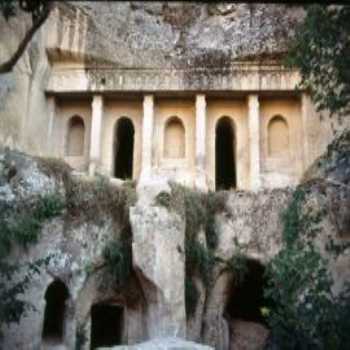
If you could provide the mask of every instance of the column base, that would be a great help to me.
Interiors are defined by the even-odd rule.
[[[196,175],[194,181],[194,187],[199,190],[206,192],[207,192],[209,188],[208,185],[207,176],[205,172],[205,171],[197,169],[196,171]]]

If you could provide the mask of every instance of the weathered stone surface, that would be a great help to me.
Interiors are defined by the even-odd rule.
[[[349,242],[350,224],[350,190],[349,186],[350,180],[350,130],[345,130],[337,135],[334,142],[330,143],[326,151],[308,170],[304,176],[303,182],[301,187],[305,193],[305,202],[302,207],[302,212],[306,215],[316,216],[321,213],[317,223],[317,232],[313,240],[314,244],[319,248],[322,254],[329,262],[329,267],[331,271],[335,282],[333,290],[336,294],[342,291],[346,284],[350,282],[350,272],[348,268],[350,265],[350,246]],[[340,251],[339,255],[334,253],[332,249],[332,245],[337,246]]]
[[[220,91],[292,90],[298,80],[297,73],[283,71],[271,62],[283,53],[294,26],[303,16],[302,10],[281,5],[249,4],[209,4],[161,2],[134,2],[116,3],[72,2],[64,5],[58,2],[56,9],[35,36],[12,72],[0,76],[0,143],[40,155],[51,145],[49,118],[50,112],[44,89],[51,86],[65,92],[70,86],[72,92],[85,91],[136,90],[200,91],[210,89]],[[162,190],[169,190],[163,174],[175,174],[179,169],[159,169],[156,176],[139,189],[139,201],[130,213],[133,235],[133,263],[135,272],[126,291],[117,289],[111,277],[101,266],[101,255],[106,242],[114,237],[121,228],[107,212],[96,218],[79,217],[85,210],[81,208],[75,220],[68,220],[65,214],[45,223],[40,241],[27,251],[17,250],[10,259],[26,262],[55,253],[56,259],[34,279],[23,297],[37,308],[23,317],[19,325],[4,327],[5,335],[1,345],[4,349],[38,349],[43,345],[41,340],[45,303],[45,291],[53,280],[60,279],[67,285],[70,295],[63,348],[76,349],[77,330],[81,328],[88,339],[81,349],[89,349],[91,306],[96,303],[110,301],[126,306],[127,311],[122,342],[131,344],[118,349],[160,348],[205,349],[210,348],[171,338],[160,339],[137,345],[133,345],[157,336],[177,336],[207,343],[217,350],[226,350],[233,346],[246,347],[251,328],[258,336],[251,341],[256,349],[263,346],[265,330],[255,325],[235,322],[239,346],[230,334],[231,323],[223,316],[229,298],[232,275],[216,267],[211,291],[207,292],[199,280],[200,299],[193,319],[186,321],[184,294],[185,267],[184,254],[185,219],[154,204],[154,197]],[[280,215],[289,203],[294,187],[276,190],[250,191],[230,191],[226,210],[215,217],[220,243],[215,255],[224,260],[230,258],[237,248],[234,241],[245,247],[247,256],[265,265],[280,249],[282,226]],[[349,134],[343,134],[305,175],[306,200],[303,210],[313,212],[324,211],[316,244],[327,254],[326,244],[332,239],[346,242],[350,233],[350,191]],[[36,160],[24,154],[0,150],[0,208],[14,205],[40,194],[67,191],[61,178],[43,171]],[[12,40],[0,41],[0,60],[6,58],[18,43],[29,23],[29,17],[21,15],[7,23],[0,17],[0,37],[11,36]],[[305,154],[311,161],[331,138],[328,118],[318,121],[318,115],[303,105],[305,115],[313,114],[306,132],[314,135],[309,139],[310,154]],[[339,258],[331,260],[330,268],[335,279],[334,291],[339,292],[350,279],[349,247]],[[236,60],[261,62],[257,67],[243,64],[232,64]],[[273,173],[270,180],[289,181]],[[75,72],[67,75],[60,70],[63,66]],[[182,177],[185,184],[190,177],[184,172]],[[242,149],[239,157],[248,157]]]
[[[239,320],[235,320],[230,323],[231,339],[231,344],[230,349],[235,350],[260,350],[264,348],[267,338],[269,334],[269,330],[261,324]]]
[[[213,349],[211,347],[194,343],[189,341],[185,341],[179,338],[172,337],[166,338],[156,338],[150,341],[136,345],[130,346],[120,346],[105,348],[99,348],[96,350],[180,350],[178,349],[185,350],[209,350]]]
[[[101,263],[101,253],[105,243],[115,235],[112,217],[107,212],[95,221],[83,216],[73,221],[67,221],[65,214],[45,223],[40,241],[26,252],[18,249],[11,259],[34,260],[54,252],[56,259],[33,280],[25,296],[37,309],[21,319],[20,324],[5,328],[5,337],[2,344],[3,348],[34,349],[41,345],[42,324],[45,305],[44,295],[47,287],[57,277],[66,283],[71,296],[66,324],[67,336],[64,346],[68,349],[74,349],[77,327],[83,326],[88,337],[90,330],[89,315],[92,304],[109,300],[128,306],[126,343],[133,345],[154,337],[175,336],[186,337],[208,344],[218,350],[228,350],[237,339],[233,337],[234,327],[224,315],[226,306],[232,295],[233,276],[219,265],[215,268],[212,288],[208,291],[200,286],[200,300],[193,320],[186,323],[184,300],[184,245],[185,223],[183,218],[163,207],[155,206],[154,199],[159,191],[170,189],[164,184],[152,187],[139,187],[139,200],[130,212],[133,235],[133,263],[136,274],[132,277],[131,286],[127,291],[116,290],[109,275],[98,269]],[[216,226],[219,238],[219,245],[215,253],[217,257],[227,261],[236,250],[235,237],[249,258],[265,264],[281,249],[282,224],[280,216],[289,203],[293,188],[252,192],[246,191],[232,191],[228,193],[226,208],[216,216]],[[348,159],[347,137],[345,133],[333,146],[330,160],[325,156],[323,165],[328,172],[320,178],[319,172],[309,175],[308,181],[303,184],[306,195],[303,211],[316,214],[322,210],[323,215],[318,225],[319,231],[314,242],[321,250],[325,257],[332,257],[326,247],[331,240],[336,243],[346,241],[339,230],[339,222],[334,220],[334,205],[342,207],[335,219],[348,217],[347,206],[342,202],[347,200],[348,166],[342,167],[343,159]],[[64,194],[66,189],[58,173],[45,171],[41,162],[22,153],[2,150],[0,154],[0,205],[14,205],[19,201],[25,201],[39,194],[59,191]],[[334,292],[338,293],[350,279],[348,247],[337,259],[330,259],[329,267],[335,280]],[[236,329],[240,346],[244,347],[251,343],[254,349],[260,349],[266,332],[259,326],[240,323]],[[255,336],[251,338],[252,333],[246,334],[248,327],[254,328]],[[88,265],[97,267],[96,272],[89,273]],[[335,165],[328,168],[329,160]],[[200,241],[205,240],[202,231]],[[168,346],[173,343],[159,342]],[[144,344],[151,347],[157,343]],[[81,177],[79,181],[88,181]]]
[[[246,253],[249,257],[260,261],[264,263],[268,261],[278,252],[281,247],[281,236],[282,228],[281,213],[288,205],[294,188],[286,188],[284,189],[262,190],[254,193],[249,191],[231,191],[229,195],[227,204],[228,208],[227,212],[220,214],[217,218],[217,224],[219,228],[219,235],[220,239],[218,252],[221,257],[229,258],[235,250],[234,240],[237,239],[238,243],[243,247],[247,247]]]
[[[301,18],[302,10],[297,8],[290,8],[283,5],[247,4],[219,4],[215,5],[177,2],[155,2],[144,4],[139,2],[111,3],[106,2],[96,3],[74,2],[75,9],[72,5],[60,6],[60,19],[66,22],[86,19],[87,25],[81,27],[81,32],[85,37],[84,44],[80,48],[96,59],[112,62],[122,66],[152,67],[159,66],[185,66],[201,62],[204,66],[209,64],[220,65],[218,59],[225,56],[228,64],[231,58],[255,54],[280,52],[285,50],[286,39],[293,34],[291,30]],[[72,43],[76,34],[72,30],[69,34]],[[57,36],[62,39],[65,35],[61,33]],[[61,41],[60,45],[68,45]],[[115,46],[120,49],[114,51]]]
[[[171,336],[175,336],[186,337],[186,320],[184,298],[184,236],[185,228],[184,221],[178,216],[161,207],[152,206],[148,204],[143,205],[141,200],[136,206],[131,208],[130,213],[130,217],[133,234],[133,261],[135,270],[141,275],[140,279],[145,291],[145,295],[148,302],[148,320],[147,324],[150,337]]]

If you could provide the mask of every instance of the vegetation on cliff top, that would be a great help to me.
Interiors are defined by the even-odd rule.
[[[319,111],[325,110],[329,110],[331,114],[346,115],[350,113],[350,74],[349,70],[350,40],[350,6],[346,5],[314,4],[306,5],[306,16],[304,21],[297,29],[295,39],[291,42],[287,62],[288,65],[294,66],[300,70],[302,78],[301,86],[310,90],[315,104]]]

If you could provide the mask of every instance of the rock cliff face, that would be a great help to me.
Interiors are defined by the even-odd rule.
[[[60,15],[64,22],[66,16],[78,16],[87,20],[85,46],[82,51],[98,60],[105,60],[126,67],[154,67],[215,66],[229,65],[234,58],[252,55],[276,55],[286,50],[286,40],[294,33],[290,30],[301,19],[303,13],[300,8],[281,5],[247,4],[207,4],[176,2],[153,2],[149,3],[139,2],[112,3],[106,2],[96,3],[74,2],[74,10],[68,10],[70,6],[61,6]]]
[[[3,349],[38,349],[44,341],[42,331],[45,307],[45,294],[50,283],[55,280],[63,281],[70,293],[66,307],[63,346],[69,350],[79,345],[81,349],[87,349],[93,336],[90,329],[96,321],[90,316],[94,305],[106,304],[117,305],[124,309],[119,342],[126,344],[133,344],[157,337],[180,337],[207,344],[216,349],[242,348],[257,349],[265,342],[268,331],[257,315],[244,309],[244,305],[259,303],[264,265],[281,250],[282,213],[289,205],[294,189],[290,188],[256,192],[232,191],[225,193],[223,207],[215,213],[214,226],[218,241],[213,253],[216,261],[211,277],[210,289],[197,277],[196,283],[199,294],[194,314],[186,313],[185,296],[186,228],[189,217],[179,215],[156,200],[158,192],[171,194],[169,186],[159,186],[158,190],[139,189],[137,202],[135,189],[130,185],[114,185],[103,179],[86,178],[76,175],[62,162],[32,157],[3,148],[0,159],[0,207],[15,211],[24,203],[31,203],[40,196],[59,193],[64,199],[64,211],[58,216],[45,222],[38,242],[24,250],[19,248],[13,251],[9,261],[27,262],[53,254],[53,259],[31,282],[23,297],[34,306],[20,322],[4,328]],[[323,212],[319,233],[313,241],[327,255],[327,243],[347,242],[349,232],[349,133],[345,133],[328,147],[328,152],[315,163],[302,186],[307,194],[303,209],[308,212]],[[124,234],[132,241],[122,249],[132,249],[132,265],[126,284],[119,283],[109,266],[105,251],[114,242],[121,242]],[[345,249],[341,255],[329,262],[335,280],[334,291],[340,291],[349,279],[349,251]],[[239,286],[238,280],[239,260],[233,260],[239,250],[248,260],[248,284]],[[229,260],[238,265],[236,270],[227,268]],[[199,241],[205,242],[207,238],[199,236]],[[119,266],[118,259],[114,266]]]
[[[171,185],[157,183],[151,188],[137,188],[132,184],[118,185],[104,179],[79,176],[61,162],[35,157],[2,147],[0,153],[0,219],[5,223],[12,218],[20,218],[21,208],[30,209],[41,197],[55,195],[62,199],[64,206],[60,214],[44,221],[38,241],[24,249],[17,247],[11,253],[9,261],[27,263],[50,256],[50,264],[42,267],[21,297],[35,306],[21,318],[20,323],[3,326],[2,349],[51,349],[56,340],[43,334],[48,287],[55,281],[62,281],[70,295],[66,301],[61,349],[90,349],[90,343],[100,345],[96,339],[96,329],[112,325],[118,332],[117,342],[130,349],[164,348],[203,349],[262,349],[269,332],[257,312],[262,304],[263,267],[280,251],[282,244],[282,227],[281,214],[289,206],[295,187],[255,192],[229,191],[223,196],[224,201],[211,217],[212,232],[206,232],[202,221],[197,228],[195,256],[210,270],[209,283],[196,274],[189,291],[187,270],[188,256],[187,235],[190,219],[183,211],[177,212],[156,200],[161,192],[171,199],[172,193]],[[104,63],[127,68],[151,68],[224,67],[235,59],[252,59],[275,58],[285,51],[290,29],[303,15],[300,9],[283,5],[245,4],[209,4],[165,2],[138,2],[110,3],[73,2],[66,4],[58,3],[56,10],[34,38],[13,72],[0,76],[0,144],[38,154],[47,146],[43,141],[28,138],[25,131],[31,129],[38,135],[46,133],[44,120],[49,112],[44,92],[52,62],[59,59],[93,65]],[[332,241],[336,244],[349,241],[350,231],[350,191],[350,139],[347,131],[328,147],[326,154],[317,160],[305,175],[302,186],[307,196],[303,207],[306,212],[323,212],[318,234],[313,241],[327,257],[327,243]],[[0,58],[6,57],[29,25],[29,19],[24,15],[7,23],[0,19],[0,35],[15,38],[0,42]],[[344,250],[340,256],[328,260],[335,280],[334,289],[338,293],[350,279],[349,250]],[[94,306],[116,307],[121,316],[104,324],[94,313]],[[240,283],[241,255],[249,262],[246,283]],[[187,292],[196,292],[194,310],[190,313]],[[212,246],[210,234],[217,236],[217,244]],[[182,208],[186,205],[181,198],[176,204]],[[28,271],[24,267],[19,278]],[[192,342],[208,344],[202,347]],[[207,201],[210,194],[202,194]],[[133,344],[147,342],[139,347]],[[174,337],[188,339],[191,343]]]

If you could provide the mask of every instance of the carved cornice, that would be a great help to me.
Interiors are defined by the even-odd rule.
[[[300,80],[299,72],[286,69],[280,65],[274,64],[256,65],[242,62],[234,64],[229,68],[212,68],[208,69],[202,68],[178,69],[125,69],[105,67],[73,68],[53,68],[46,91],[54,94],[74,92],[102,92],[135,91],[139,92],[174,91],[286,91],[294,91]]]

